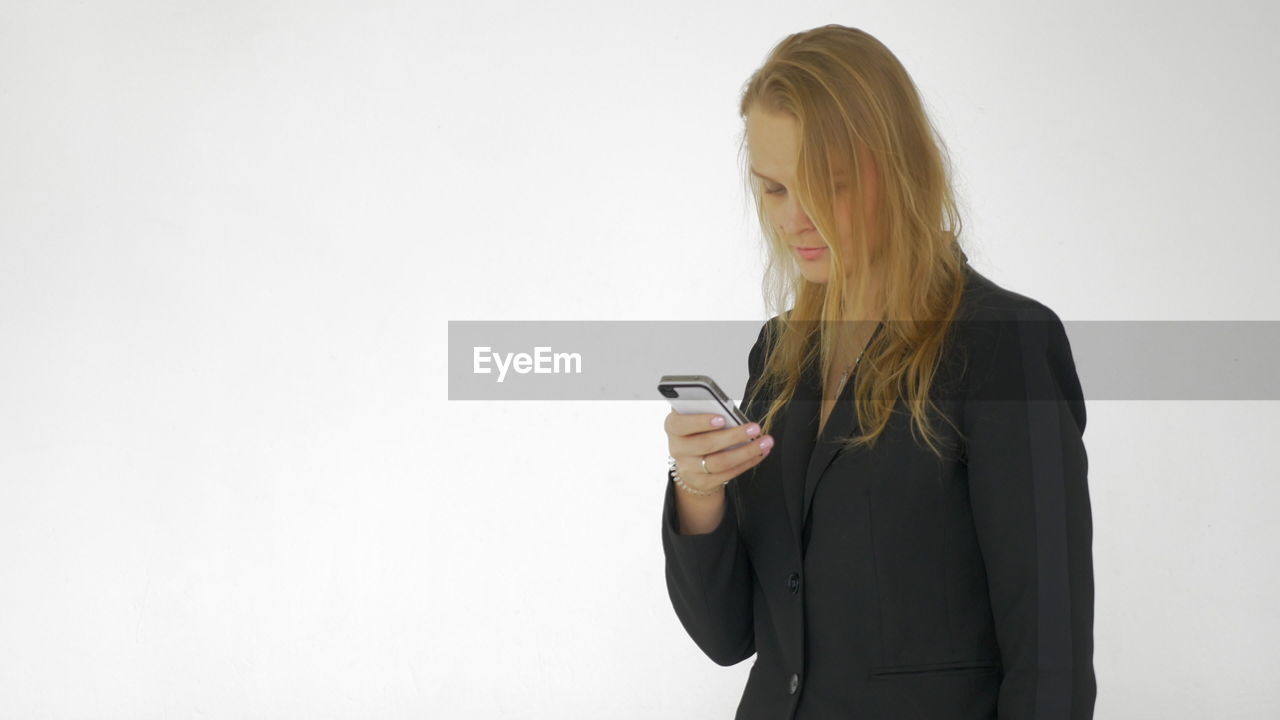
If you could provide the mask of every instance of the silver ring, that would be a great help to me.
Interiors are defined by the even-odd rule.
[[[701,456],[701,464],[703,471],[707,474],[711,474],[707,467],[705,461],[707,456]]]

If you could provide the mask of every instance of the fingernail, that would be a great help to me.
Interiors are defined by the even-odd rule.
[[[766,437],[759,442],[762,453],[769,450],[774,444],[774,439],[771,437]]]
[[[754,437],[760,433],[760,428],[758,424],[752,423],[746,429],[746,434],[750,437]]]
[[[716,416],[711,419],[711,425],[715,427],[720,427],[724,425],[725,421],[722,416]]]

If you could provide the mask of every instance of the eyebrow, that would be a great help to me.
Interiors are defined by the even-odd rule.
[[[750,172],[760,178],[768,181],[777,183],[777,181],[770,178],[761,174],[753,168],[750,168]]]
[[[781,184],[783,184],[760,173],[751,166],[750,172],[760,178],[767,181]],[[835,178],[847,178],[849,173],[845,170],[841,170],[834,173]]]

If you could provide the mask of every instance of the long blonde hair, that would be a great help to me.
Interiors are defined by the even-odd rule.
[[[805,363],[812,362],[815,331],[823,378],[829,377],[838,322],[859,317],[873,259],[878,263],[885,324],[865,350],[854,376],[854,395],[861,434],[841,439],[845,447],[873,446],[888,424],[899,397],[905,398],[913,420],[930,449],[941,456],[927,410],[934,406],[929,391],[964,290],[966,258],[959,244],[961,222],[950,181],[946,147],[927,115],[915,86],[902,64],[881,42],[862,30],[836,25],[826,25],[783,38],[749,80],[741,97],[740,114],[744,121],[752,108],[794,116],[800,136],[796,194],[829,248],[830,270],[826,284],[805,280],[792,253],[765,215],[763,184],[744,169],[744,178],[770,250],[764,281],[765,300],[781,322],[766,324],[768,356],[751,396],[770,388],[773,399],[760,423],[766,434],[798,388]],[[841,257],[844,250],[835,240],[833,165],[848,166],[853,198],[863,198],[861,157],[864,152],[874,161],[879,183],[876,219],[865,217],[859,203],[853,203],[854,258]],[[874,254],[868,243],[868,224],[883,233]],[[740,152],[747,151],[745,129]]]

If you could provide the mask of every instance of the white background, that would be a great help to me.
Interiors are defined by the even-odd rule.
[[[667,599],[659,532],[666,454],[662,402],[448,402],[444,356],[447,320],[763,319],[760,238],[741,190],[736,101],[744,80],[785,34],[830,22],[862,27],[886,43],[911,71],[953,155],[970,261],[995,282],[1044,302],[1065,319],[1280,319],[1276,217],[1279,111],[1275,6],[1266,2],[858,3],[20,2],[5,0],[0,10],[0,710],[4,718],[731,718],[751,663],[718,668],[686,636]],[[1270,402],[1090,401],[1086,435],[1095,518],[1097,718],[1275,718],[1280,712],[1278,479],[1274,455],[1280,408]],[[674,267],[720,268],[700,283]]]

